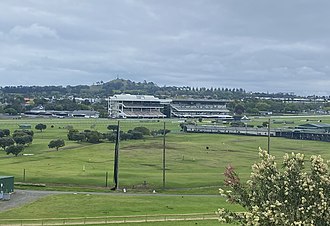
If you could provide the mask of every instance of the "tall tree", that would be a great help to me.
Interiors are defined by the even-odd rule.
[[[59,148],[65,146],[65,143],[63,139],[54,139],[56,140],[51,140],[48,145],[49,148],[56,148],[56,150],[57,152]]]
[[[36,129],[41,131],[41,132],[47,128],[48,127],[44,124],[40,123],[36,125],[35,128]]]

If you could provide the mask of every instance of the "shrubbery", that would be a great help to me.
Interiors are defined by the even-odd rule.
[[[110,125],[106,127],[108,128],[106,129],[112,130],[107,133],[102,133],[97,131],[89,130],[84,130],[83,132],[79,132],[78,130],[71,128],[68,132],[67,136],[69,140],[77,141],[80,142],[85,141],[91,143],[99,143],[106,139],[111,142],[115,142],[116,138],[117,128],[118,126],[114,125]],[[148,128],[144,127],[137,127],[132,130],[128,130],[127,132],[121,131],[120,132],[120,139],[123,140],[130,140],[143,139],[145,134],[146,135],[150,135],[150,131]],[[169,130],[165,130],[166,133],[170,132]],[[156,132],[163,132],[163,130],[160,130]]]
[[[11,137],[10,134],[10,130],[8,129],[2,129],[4,130],[0,130],[0,147],[8,154],[12,154],[16,156],[24,150],[25,146],[31,144],[33,140],[33,135],[34,135],[33,131],[29,130],[15,130]]]
[[[282,164],[282,170],[278,169],[274,156],[269,155],[266,151],[260,150],[260,162],[253,165],[250,178],[245,185],[241,183],[232,166],[227,167],[225,173],[225,183],[232,190],[227,190],[219,189],[221,194],[226,197],[228,201],[239,204],[245,208],[246,212],[240,213],[236,213],[223,209],[219,209],[218,213],[220,222],[238,222],[243,225],[265,226],[280,225],[310,225],[321,226],[330,225],[330,175],[328,169],[328,164],[319,156],[312,156],[310,159],[310,169],[305,171],[304,166],[305,162],[304,155],[298,154],[285,155]]]

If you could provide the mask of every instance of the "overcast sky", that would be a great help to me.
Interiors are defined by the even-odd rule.
[[[166,85],[202,87],[217,87],[242,88],[248,91],[289,92],[305,94],[330,95],[330,0],[324,0],[54,0],[0,0],[0,86],[17,85],[72,85],[85,84],[90,85],[99,81],[108,81],[118,77],[135,81],[152,81],[161,86]]]

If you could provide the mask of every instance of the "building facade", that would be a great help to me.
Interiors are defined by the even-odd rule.
[[[139,95],[123,94],[119,94],[121,95],[116,95],[109,97],[108,102],[108,109],[109,117],[114,118],[165,118],[166,116],[163,112],[165,105],[170,105],[168,104],[172,101],[168,99],[160,99],[156,97],[149,95]]]
[[[174,99],[171,103],[171,114],[173,117],[186,118],[222,118],[229,117],[228,115],[229,111],[226,106],[230,101],[228,100],[203,99],[202,99]]]

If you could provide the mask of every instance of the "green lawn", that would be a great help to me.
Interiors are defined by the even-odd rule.
[[[167,196],[160,196],[152,195],[144,196],[120,195],[73,194],[69,194],[53,195],[42,198],[37,201],[19,208],[0,213],[0,219],[18,219],[41,218],[58,218],[81,217],[118,216],[141,215],[172,214],[201,213],[215,213],[220,206],[228,208],[232,210],[243,210],[228,203],[221,196]]]
[[[79,143],[70,141],[66,139],[67,130],[63,129],[68,125],[72,125],[79,130],[88,129],[93,125],[100,131],[107,131],[106,126],[110,124],[115,124],[116,121],[101,119],[97,120],[79,119],[50,119],[34,120],[30,119],[23,122],[34,125],[40,122],[47,124],[47,128],[44,132],[35,131],[33,144],[23,152],[33,156],[8,156],[0,150],[0,175],[14,175],[16,181],[23,181],[23,169],[26,173],[26,182],[39,183],[45,183],[49,186],[57,185],[97,187],[101,188],[105,186],[105,174],[109,173],[109,184],[112,184],[114,149],[114,144],[107,142],[97,144]],[[222,186],[224,168],[229,164],[233,165],[244,180],[248,178],[252,164],[258,160],[258,147],[267,148],[267,138],[263,137],[228,135],[212,134],[188,134],[180,132],[178,122],[167,120],[167,126],[172,132],[167,136],[166,145],[166,188],[170,191],[206,193],[216,194],[217,187]],[[120,145],[119,182],[121,187],[146,189],[149,191],[162,188],[162,137],[148,137],[144,140],[128,141],[122,141]],[[312,154],[322,155],[326,159],[330,159],[329,144],[325,142],[294,140],[279,138],[271,138],[271,153],[277,157],[280,162],[284,153],[299,152],[303,153],[308,157]],[[139,126],[145,126],[151,129],[162,129],[163,123],[156,120],[150,122],[134,120],[125,120],[121,122],[123,131]],[[58,151],[48,148],[49,141],[58,137],[66,140],[66,146]],[[13,131],[17,126],[19,120],[1,120],[1,128],[9,128]]]

